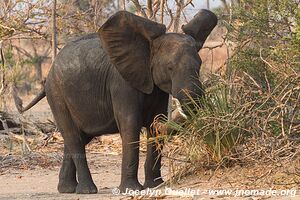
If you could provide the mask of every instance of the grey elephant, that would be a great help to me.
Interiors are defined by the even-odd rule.
[[[87,163],[85,147],[94,137],[119,132],[122,139],[122,161],[121,182],[119,188],[122,192],[128,189],[140,190],[144,188],[157,186],[163,182],[161,175],[161,157],[160,152],[154,143],[147,144],[147,152],[145,166],[145,182],[143,186],[139,183],[137,175],[139,159],[139,140],[141,128],[145,127],[149,130],[154,117],[159,114],[166,114],[169,94],[177,98],[181,103],[185,101],[187,92],[193,97],[203,95],[202,85],[198,78],[201,64],[201,60],[198,53],[206,39],[217,23],[217,16],[208,10],[200,10],[188,24],[182,26],[183,33],[166,33],[166,26],[124,11],[119,11],[108,19],[101,27],[97,33],[89,34],[69,43],[59,52],[49,72],[44,88],[29,105],[24,108],[17,98],[15,99],[17,107],[20,112],[26,111],[46,96],[57,125],[64,139],[64,156],[59,175],[58,192],[63,193],[97,193],[97,188],[92,179]],[[148,131],[147,138],[155,137]]]

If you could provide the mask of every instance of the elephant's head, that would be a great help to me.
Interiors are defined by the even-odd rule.
[[[166,29],[165,25],[157,23],[130,13],[125,11],[120,11],[108,19],[99,30],[99,35],[103,46],[112,61],[123,78],[131,84],[135,88],[147,94],[151,93],[154,85],[166,92],[171,94],[182,102],[185,97],[185,92],[189,92],[191,96],[204,94],[199,78],[199,73],[201,62],[198,52],[202,47],[206,39],[217,23],[217,18],[214,13],[207,10],[200,10],[188,24],[182,26],[183,33],[166,33]]]

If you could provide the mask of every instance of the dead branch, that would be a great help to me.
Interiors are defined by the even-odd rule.
[[[1,82],[0,95],[4,95],[3,94],[7,86],[6,84],[5,75],[5,60],[3,52],[3,41],[0,41],[0,50],[1,60],[2,64],[0,72],[2,77],[1,78]]]
[[[152,18],[153,13],[152,0],[147,0],[147,12],[148,18]]]
[[[13,133],[16,134],[21,134],[24,132],[27,134],[31,134],[42,133],[47,134],[56,131],[56,127],[54,122],[50,121],[44,122],[33,122],[28,119],[24,118],[20,118],[17,116],[4,112],[0,112],[0,134],[8,135]]]
[[[123,2],[123,10],[126,10],[126,0],[121,1]]]
[[[161,16],[160,21],[163,25],[164,22],[164,12],[165,0],[161,0],[160,7]]]
[[[10,133],[17,133],[21,132],[21,128],[7,128],[4,130],[0,130],[0,134],[4,134],[8,135]],[[3,122],[2,120],[2,124],[5,124]]]
[[[140,4],[138,0],[132,0],[132,2],[135,6],[137,10],[137,14],[144,17],[144,18],[148,18],[148,17],[145,12],[141,5]]]
[[[202,49],[206,49],[213,50],[214,49],[223,47],[225,44],[224,42],[211,46],[203,46]]]
[[[57,39],[56,22],[56,0],[53,0],[52,11],[52,62],[53,62],[57,53]]]
[[[168,1],[166,1],[166,5],[167,11],[170,17],[170,21],[168,25],[167,26],[167,30],[171,30],[170,29],[172,26],[174,21],[174,17],[172,11],[169,7],[168,5]]]
[[[181,12],[182,10],[183,0],[176,0],[176,12],[174,20],[173,32],[178,32],[180,20]]]
[[[192,2],[192,0],[187,0],[186,2],[183,0],[175,0],[176,2],[176,12],[174,20],[173,32],[178,32],[179,28],[180,21],[181,15],[181,14],[186,7],[191,4],[193,6],[194,6]]]

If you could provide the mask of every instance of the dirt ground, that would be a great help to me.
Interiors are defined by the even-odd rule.
[[[32,153],[23,157],[14,152],[8,153],[5,145],[1,144],[0,157],[0,163],[2,162],[0,169],[0,200],[15,199],[28,199],[32,200],[51,199],[66,200],[97,199],[111,199],[115,200],[124,199],[195,199],[200,200],[210,199],[227,200],[231,199],[236,200],[258,200],[266,199],[287,200],[291,199],[296,200],[300,199],[299,191],[296,195],[293,192],[299,189],[299,184],[289,184],[292,179],[295,183],[294,179],[282,173],[286,169],[285,165],[275,166],[271,165],[263,166],[258,166],[236,167],[225,169],[221,169],[214,171],[206,169],[201,169],[196,173],[191,174],[181,179],[178,184],[173,184],[166,188],[172,188],[173,192],[165,188],[158,190],[164,192],[169,191],[167,195],[162,195],[156,198],[151,198],[148,196],[139,196],[134,198],[129,195],[114,195],[115,189],[119,184],[120,179],[121,159],[121,143],[119,135],[109,135],[97,139],[90,144],[87,149],[88,155],[88,160],[93,178],[99,190],[98,194],[88,195],[66,194],[59,194],[57,191],[58,175],[62,154],[63,142],[59,136],[55,137],[46,144],[35,145],[32,149]],[[53,120],[47,101],[45,99],[25,114],[29,117],[33,120]],[[277,195],[252,195],[245,192],[243,195],[237,195],[237,190],[251,190],[249,189],[269,190],[276,189]],[[139,173],[139,180],[143,184],[144,175],[143,170],[143,166],[145,159],[145,149],[142,145],[141,149]],[[163,158],[163,176],[166,181],[170,176],[170,162],[167,158]],[[231,191],[233,193],[219,193],[216,196],[208,193],[215,189]],[[288,189],[290,193],[286,195],[277,194],[284,189]],[[192,192],[186,192],[187,190],[199,192],[192,197]],[[33,96],[26,98],[25,104]],[[12,105],[10,111],[15,111]],[[10,163],[6,166],[4,162]],[[290,169],[295,169],[299,166],[297,166]]]

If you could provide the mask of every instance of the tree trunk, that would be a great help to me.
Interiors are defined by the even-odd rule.
[[[37,81],[41,82],[42,80],[42,58],[38,58],[38,59],[34,64],[35,71],[36,73],[36,77]]]
[[[148,18],[152,18],[153,12],[152,4],[152,0],[147,0],[147,12]]]
[[[4,95],[5,91],[7,87],[6,79],[5,74],[5,60],[3,52],[3,41],[0,41],[0,49],[1,61],[2,63],[0,69],[0,76],[1,80],[0,87],[0,109],[6,110],[6,101]]]
[[[160,6],[161,18],[160,22],[163,24],[164,22],[164,12],[165,0],[161,0]]]
[[[53,62],[57,53],[57,40],[56,23],[56,0],[53,0],[52,15],[52,62]]]
[[[123,6],[123,10],[126,10],[126,4],[125,0],[122,1]]]
[[[182,9],[183,4],[183,0],[179,0],[175,2],[177,3],[176,7],[176,13],[174,21],[174,25],[173,32],[178,32],[180,20]]]

